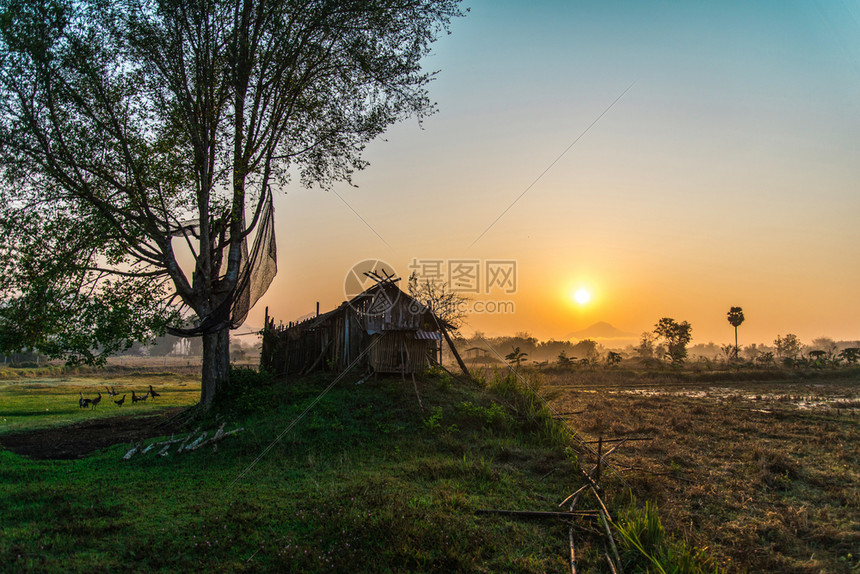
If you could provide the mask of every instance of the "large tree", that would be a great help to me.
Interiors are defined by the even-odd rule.
[[[671,318],[664,317],[658,321],[653,332],[664,340],[666,344],[666,353],[673,365],[681,365],[687,357],[687,344],[691,341],[692,337],[691,332],[692,328],[688,321],[678,322]]]
[[[295,178],[305,185],[326,187],[364,167],[363,148],[391,124],[408,116],[422,116],[434,110],[425,90],[430,77],[420,66],[433,41],[459,13],[458,0],[368,0],[363,2],[319,0],[121,0],[0,0],[0,267],[0,344],[37,347],[56,357],[93,363],[136,339],[162,332],[203,337],[202,404],[207,405],[227,383],[230,328],[242,323],[250,306],[264,293],[275,271],[272,190]]]

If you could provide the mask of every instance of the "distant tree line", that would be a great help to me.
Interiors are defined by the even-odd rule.
[[[837,341],[827,337],[814,338],[810,344],[805,344],[794,334],[778,335],[771,345],[753,343],[745,346],[736,344],[719,345],[712,342],[689,345],[692,339],[692,326],[686,321],[677,321],[671,318],[661,318],[655,325],[653,330],[642,333],[638,345],[628,345],[622,349],[608,349],[598,342],[590,339],[574,341],[552,339],[541,341],[526,332],[519,332],[512,336],[489,337],[479,332],[470,338],[460,337],[455,341],[465,359],[487,363],[509,364],[515,367],[554,368],[559,369],[603,366],[610,367],[624,363],[633,366],[656,367],[667,364],[677,367],[690,362],[708,367],[721,364],[726,366],[751,368],[756,367],[821,368],[856,365],[860,360],[860,341]]]

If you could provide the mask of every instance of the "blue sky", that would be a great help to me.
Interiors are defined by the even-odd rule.
[[[733,336],[724,315],[730,305],[744,306],[750,341],[765,342],[790,331],[807,341],[820,335],[860,339],[860,308],[855,291],[860,279],[860,235],[857,224],[860,202],[860,5],[856,2],[524,2],[483,0],[463,4],[471,9],[435,46],[426,68],[440,71],[429,90],[440,111],[419,126],[414,119],[396,126],[366,150],[371,166],[354,178],[358,188],[340,185],[334,189],[364,222],[333,193],[289,187],[276,200],[281,274],[250,319],[259,323],[265,304],[276,318],[290,320],[310,312],[318,299],[325,310],[343,300],[343,277],[354,262],[369,257],[385,259],[404,277],[413,258],[515,259],[519,264],[515,314],[472,316],[470,326],[493,334],[526,330],[542,338],[559,337],[602,319],[637,334],[665,315],[694,324],[694,342],[727,341]],[[589,306],[573,305],[568,294],[583,285],[594,293]],[[529,191],[471,248],[473,241],[528,187]]]

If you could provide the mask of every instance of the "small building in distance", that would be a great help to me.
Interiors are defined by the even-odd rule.
[[[330,311],[299,322],[276,326],[273,319],[267,321],[263,336],[261,367],[274,374],[304,374],[317,370],[342,371],[350,366],[378,373],[417,373],[427,368],[432,360],[439,361],[443,336],[442,329],[450,329],[451,325],[438,318],[425,306],[400,289],[396,284],[399,279],[386,277],[355,297]]]

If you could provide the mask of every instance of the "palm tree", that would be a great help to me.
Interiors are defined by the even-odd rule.
[[[735,332],[735,349],[734,354],[736,360],[738,357],[738,344],[737,329],[744,321],[745,317],[741,307],[731,307],[727,315],[727,319],[734,328]]]

